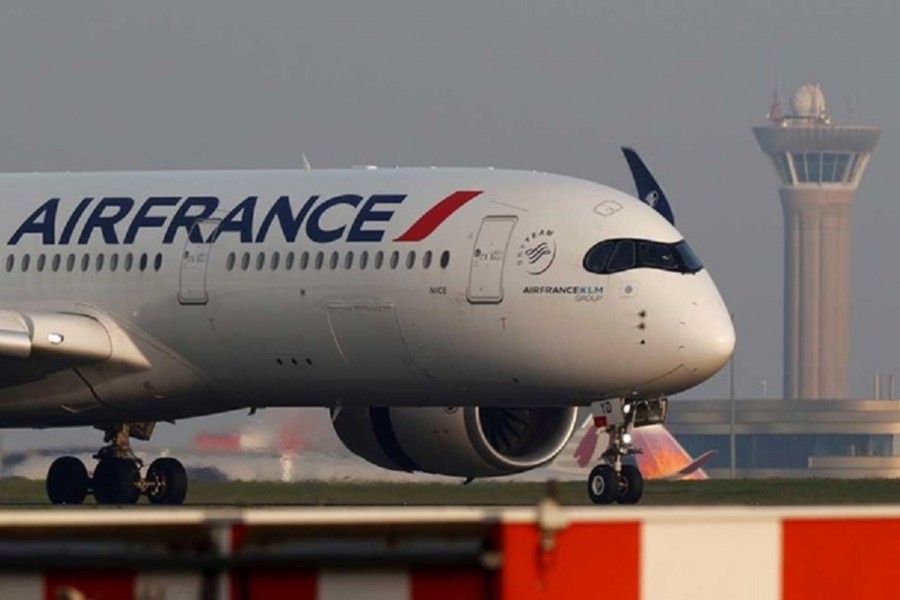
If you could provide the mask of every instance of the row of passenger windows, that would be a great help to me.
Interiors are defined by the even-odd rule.
[[[33,268],[37,272],[51,271],[56,272],[62,271],[73,272],[78,270],[85,272],[90,270],[115,272],[121,267],[122,271],[128,272],[135,270],[143,272],[152,267],[153,271],[159,271],[163,263],[163,257],[161,253],[156,253],[152,258],[152,266],[150,256],[146,253],[136,254],[126,253],[121,256],[117,253],[112,253],[107,256],[103,253],[93,255],[86,253],[79,255],[72,253],[65,255],[57,253],[52,255],[40,254],[34,256],[27,254],[20,255],[17,260],[16,255],[11,254],[6,257],[5,268],[8,273],[17,269],[22,272],[27,272]]]
[[[162,269],[163,257],[159,252],[151,257],[146,253],[137,254],[127,253],[121,255],[117,253],[92,255],[87,253],[79,255],[72,253],[66,255],[57,253],[52,255],[11,254],[6,257],[5,266],[6,272],[21,271],[53,272],[98,271],[108,270],[113,273],[120,269],[125,272],[136,270],[143,272],[151,268],[154,272]],[[326,266],[326,254],[320,251],[314,254],[303,252],[298,256],[292,251],[285,253],[282,262],[282,254],[276,251],[269,254],[260,251],[253,258],[250,252],[240,254],[240,265],[238,265],[238,254],[230,252],[226,260],[226,268],[230,271],[237,269],[249,270],[252,262],[257,271],[267,267],[274,270],[281,268],[289,270],[297,264],[302,271],[311,268],[320,270]],[[357,256],[351,250],[342,256],[337,251],[327,255],[327,268],[336,270],[341,264],[346,270],[356,266],[362,270],[370,267],[377,270],[384,268],[386,262],[391,269],[395,269],[400,265],[401,255],[399,251],[393,251],[387,258],[383,251],[373,252],[363,251]],[[443,251],[437,258],[430,249],[419,257],[415,251],[408,252],[402,261],[407,269],[415,268],[419,264],[425,270],[437,265],[446,270],[450,261],[450,251]]]
[[[267,268],[274,270],[281,268],[288,270],[292,269],[297,265],[300,270],[329,268],[333,270],[342,267],[349,270],[355,267],[363,270],[370,268],[377,270],[384,268],[396,269],[402,262],[407,269],[419,267],[427,269],[437,266],[445,270],[450,264],[450,252],[445,250],[437,257],[430,249],[417,256],[416,251],[409,251],[403,256],[396,250],[387,255],[384,251],[373,252],[363,251],[356,255],[352,250],[342,254],[336,251],[328,254],[321,251],[314,253],[305,251],[297,255],[292,251],[285,253],[282,260],[282,254],[276,251],[269,254],[260,251],[254,255],[249,252],[238,253],[232,252],[226,258],[226,269],[230,271],[237,269],[246,271],[252,267],[259,271]]]
[[[685,240],[672,244],[643,240],[621,239],[619,240],[607,240],[592,247],[584,257],[583,265],[585,269],[593,273],[604,274],[616,273],[635,268],[651,268],[686,273],[696,273],[704,267]]]

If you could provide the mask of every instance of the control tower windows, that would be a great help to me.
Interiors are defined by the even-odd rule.
[[[793,153],[792,156],[794,167],[798,182],[808,182],[809,180],[807,174],[805,157],[804,153]]]
[[[790,153],[790,159],[793,165],[797,183],[847,183],[853,180],[857,166],[860,162],[858,154],[829,152],[808,152],[806,153]],[[778,155],[779,169],[783,169],[780,161],[786,161],[786,154]],[[786,183],[794,183],[789,179],[785,179]]]
[[[775,156],[778,169],[784,183],[789,185],[794,183],[791,169],[787,157],[784,153],[780,153]]]

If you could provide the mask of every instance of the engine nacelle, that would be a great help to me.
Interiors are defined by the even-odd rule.
[[[576,408],[440,407],[371,407],[341,409],[333,420],[335,431],[348,449],[369,462],[387,469],[466,477],[484,477],[508,475],[533,469],[547,464],[562,450],[575,429],[577,416]]]

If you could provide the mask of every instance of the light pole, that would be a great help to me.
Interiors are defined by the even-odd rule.
[[[730,479],[736,479],[736,450],[735,427],[736,414],[735,407],[735,367],[736,349],[732,355],[730,362],[730,446]],[[734,325],[734,315],[732,312],[731,317]]]

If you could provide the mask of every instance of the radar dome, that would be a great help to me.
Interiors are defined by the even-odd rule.
[[[794,116],[810,118],[825,118],[826,114],[825,107],[825,100],[820,85],[808,83],[801,86],[794,94],[791,101]]]

